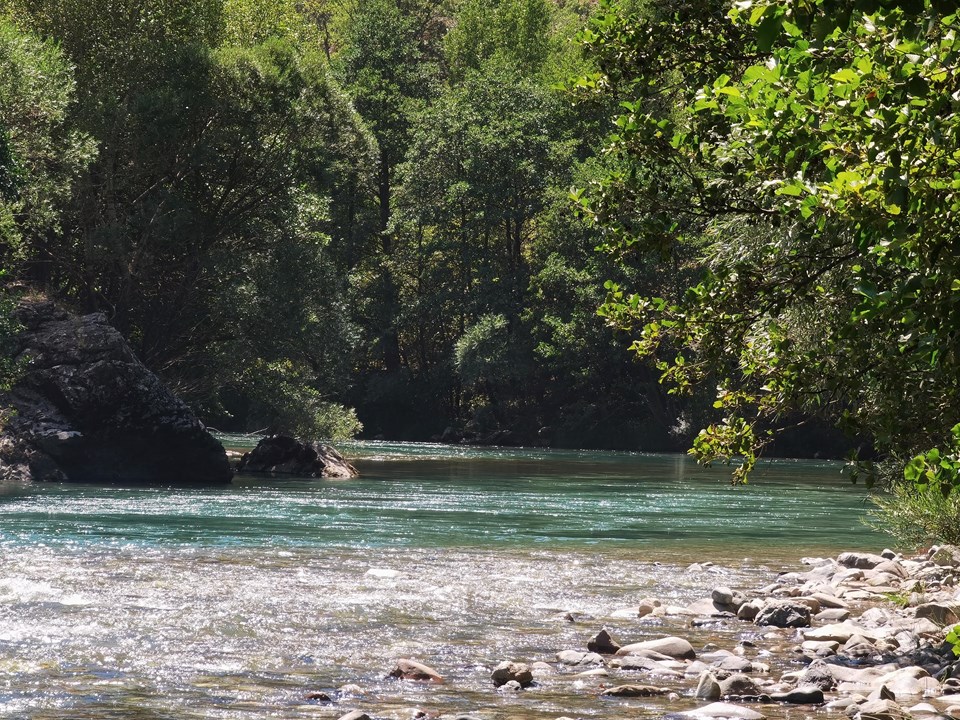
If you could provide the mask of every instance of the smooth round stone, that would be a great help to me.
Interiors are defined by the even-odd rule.
[[[637,651],[650,650],[667,655],[675,659],[693,659],[697,656],[692,646],[687,640],[673,636],[669,636],[648,641],[626,645],[617,652],[618,656],[633,654]]]

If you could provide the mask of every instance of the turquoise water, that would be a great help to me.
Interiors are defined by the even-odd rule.
[[[716,543],[736,556],[771,543],[786,553],[814,548],[871,547],[882,542],[859,522],[865,508],[864,492],[843,480],[837,464],[783,461],[767,464],[748,487],[730,487],[727,468],[703,469],[682,456],[441,448],[434,445],[399,446],[375,443],[351,447],[362,478],[348,482],[319,482],[307,479],[268,480],[240,477],[230,488],[158,489],[55,485],[10,491],[0,501],[2,545],[62,544],[223,545],[318,547],[536,547],[540,546],[650,548],[676,555]]]
[[[516,698],[500,696],[489,685],[489,667],[500,659],[549,660],[558,649],[579,647],[603,624],[634,640],[653,630],[630,618],[630,608],[647,596],[682,604],[702,596],[714,583],[753,588],[806,554],[832,554],[850,548],[880,549],[886,541],[859,522],[866,508],[862,490],[846,483],[835,463],[773,462],[747,488],[731,488],[723,469],[702,469],[680,456],[453,448],[369,443],[345,447],[363,476],[351,481],[237,479],[230,487],[156,489],[53,485],[7,489],[0,497],[0,718],[263,718],[338,717],[355,706],[384,717],[408,718],[416,707],[435,713],[478,712],[507,717],[601,716],[609,709],[584,682],[564,675]],[[447,684],[426,688],[385,680],[392,658],[419,657],[449,678]],[[337,701],[329,706],[304,699],[311,690],[324,690]],[[620,707],[621,716],[644,716],[657,706]],[[561,621],[568,612],[584,621]]]

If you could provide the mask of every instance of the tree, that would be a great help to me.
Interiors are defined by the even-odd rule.
[[[61,231],[50,240],[57,249],[30,279],[60,296],[108,313],[144,361],[208,417],[220,417],[225,404],[252,415],[232,422],[268,420],[275,428],[286,423],[321,433],[316,420],[336,415],[328,401],[343,391],[355,338],[340,298],[346,294],[346,280],[330,247],[350,225],[340,200],[359,197],[370,185],[375,143],[330,75],[326,57],[276,35],[284,26],[268,18],[257,29],[266,39],[249,38],[240,47],[220,43],[238,28],[217,2],[95,3],[79,0],[65,4],[8,0],[16,8],[18,22],[58,39],[76,63],[82,100],[71,120],[95,138],[101,152],[74,192]],[[267,387],[302,388],[302,392],[263,390]],[[281,2],[260,9],[291,11]]]
[[[353,7],[344,34],[346,45],[336,58],[336,67],[358,110],[369,126],[378,144],[377,195],[378,221],[369,236],[379,242],[362,255],[377,268],[368,275],[362,272],[357,276],[365,279],[364,292],[372,297],[366,305],[367,315],[364,320],[375,340],[376,364],[388,374],[399,375],[402,369],[397,323],[399,308],[398,285],[393,266],[395,247],[392,224],[396,169],[408,151],[414,117],[425,108],[434,91],[438,70],[430,31],[435,19],[435,4],[425,3],[408,7],[394,0],[358,0]]]
[[[0,239],[3,265],[9,268],[38,261],[51,252],[49,237],[59,229],[62,211],[68,202],[76,180],[94,156],[94,148],[90,138],[70,126],[67,115],[74,100],[74,84],[71,67],[54,44],[22,32],[0,18]]]
[[[460,8],[456,18],[456,23],[445,39],[445,55],[454,78],[461,79],[470,71],[477,71],[490,59],[497,56],[533,76],[544,66],[551,48],[550,29],[553,13],[550,4],[544,0],[467,0]]]
[[[704,245],[703,279],[677,298],[644,298],[613,285],[605,312],[614,325],[640,330],[634,347],[641,353],[660,353],[664,378],[682,389],[706,380],[718,384],[716,406],[726,417],[701,431],[694,449],[703,460],[742,457],[737,477],[744,480],[769,433],[792,410],[825,414],[853,431],[868,435],[880,450],[899,463],[930,445],[948,446],[960,409],[955,268],[956,159],[952,153],[959,121],[954,107],[957,16],[941,3],[779,1],[738,3],[731,12],[734,33],[743,38],[739,53],[728,53],[725,41],[712,42],[702,65],[713,78],[665,109],[639,91],[618,119],[610,150],[628,161],[629,172],[610,177],[590,198],[579,196],[588,213],[617,232],[619,248],[627,237],[645,246],[695,237]],[[639,41],[666,31],[662,22],[607,15],[586,39],[609,65],[605,74],[580,83],[586,89],[656,87],[677,56],[646,57]],[[674,168],[676,191],[655,187],[642,169],[653,163]],[[659,210],[683,207],[682,221],[668,224]],[[624,37],[630,48],[623,63],[614,59]]]
[[[17,375],[18,365],[12,358],[18,326],[12,317],[15,295],[6,286],[8,269],[16,272],[52,251],[49,240],[59,229],[62,211],[69,199],[74,181],[94,155],[93,145],[88,137],[70,127],[67,121],[68,110],[74,99],[74,84],[70,67],[56,46],[18,30],[0,16],[0,269],[0,316],[0,389],[7,388]]]

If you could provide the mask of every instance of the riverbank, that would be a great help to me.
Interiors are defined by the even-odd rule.
[[[553,695],[562,684],[576,694],[593,693],[603,714],[613,710],[621,717],[655,710],[681,720],[715,719],[760,720],[799,712],[864,720],[901,720],[905,718],[960,718],[960,660],[944,637],[960,620],[960,547],[942,546],[916,557],[905,557],[885,549],[881,555],[848,551],[835,558],[803,558],[804,570],[780,573],[767,586],[740,590],[721,585],[711,588],[708,596],[682,607],[653,597],[613,613],[623,627],[632,615],[636,620],[625,645],[605,626],[578,648],[559,648],[553,658],[507,658],[490,671],[490,684],[499,694],[544,693]],[[388,677],[424,684],[444,683],[442,671],[404,657],[398,660]],[[563,622],[587,628],[596,619],[560,610]],[[361,720],[378,717],[378,712],[355,709],[341,716],[339,720]],[[365,691],[353,683],[340,689],[341,702]],[[316,692],[305,696],[315,701],[337,703],[336,696]],[[448,717],[460,719],[487,717],[489,713],[480,708],[473,712]],[[432,717],[428,709],[416,708],[412,717]],[[688,567],[687,572],[702,571],[707,564]]]

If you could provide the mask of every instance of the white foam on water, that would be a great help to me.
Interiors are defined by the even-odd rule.
[[[393,579],[400,576],[401,572],[393,569],[381,568],[371,568],[366,571],[365,575],[383,579]]]

